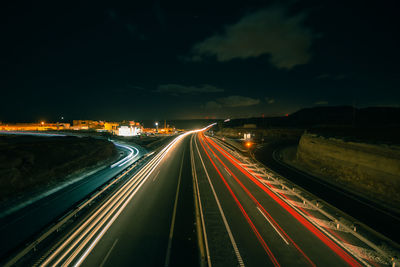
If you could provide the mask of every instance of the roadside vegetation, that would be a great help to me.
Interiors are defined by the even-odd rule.
[[[59,182],[69,175],[87,168],[110,162],[119,156],[115,147],[111,142],[104,140],[85,137],[80,138],[76,137],[46,137],[24,136],[0,136],[0,202],[17,197],[40,188],[53,185]]]

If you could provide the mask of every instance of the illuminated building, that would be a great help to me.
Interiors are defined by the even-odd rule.
[[[99,129],[103,129],[104,127],[104,122],[100,121],[86,120],[73,120],[73,129],[76,130],[80,130]]]
[[[135,136],[140,135],[141,131],[141,128],[142,127],[134,125],[136,126],[121,126],[118,128],[118,132],[117,135],[122,136]]]
[[[25,123],[5,124],[0,124],[0,130],[5,131],[38,131],[57,130],[63,130],[70,129],[70,124],[68,123],[49,123],[41,122],[39,123]]]
[[[105,122],[104,125],[104,129],[109,132],[114,133],[116,133],[117,129],[118,128],[120,124],[116,122]]]

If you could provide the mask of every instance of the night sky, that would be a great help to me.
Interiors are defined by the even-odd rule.
[[[1,34],[0,51],[1,90],[0,121],[49,121],[81,119],[125,120],[215,118],[283,115],[304,107],[334,105],[377,106],[400,106],[400,53],[398,8],[393,1],[189,1],[159,1],[143,0],[122,2],[84,1],[3,1],[0,7]]]

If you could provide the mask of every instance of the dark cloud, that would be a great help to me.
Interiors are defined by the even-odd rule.
[[[224,92],[224,89],[216,87],[211,85],[205,84],[201,86],[195,87],[197,86],[188,86],[176,84],[165,84],[163,85],[159,85],[156,91],[154,91],[159,93],[180,94],[192,94],[211,93],[215,93]]]
[[[268,104],[272,104],[275,103],[275,99],[274,98],[266,97],[265,100]]]
[[[207,56],[216,56],[217,61],[224,62],[234,59],[244,59],[269,54],[271,64],[280,69],[290,69],[297,65],[307,64],[311,58],[310,47],[314,38],[313,34],[310,29],[304,26],[303,22],[306,17],[305,13],[301,13],[294,16],[288,16],[284,7],[272,7],[245,16],[235,24],[227,26],[222,34],[218,33],[195,45],[192,49],[192,53],[189,60],[194,61],[201,61]]]
[[[209,101],[203,106],[207,109],[216,109],[224,107],[228,107],[232,108],[237,107],[246,107],[256,105],[260,103],[260,101],[261,100],[248,97],[234,95],[232,96],[231,96],[219,98],[214,101]]]
[[[328,105],[328,101],[320,100],[322,101],[318,101],[313,104],[317,105]]]

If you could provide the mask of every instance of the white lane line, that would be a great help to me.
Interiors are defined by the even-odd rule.
[[[171,251],[174,228],[176,216],[177,207],[179,194],[181,181],[182,172],[183,162],[185,152],[184,150],[181,162],[179,175],[177,188],[176,193],[174,206],[172,219],[171,222],[171,226],[170,231],[168,244],[166,257],[164,266],[166,267],[169,266],[170,260]]]
[[[229,173],[228,169],[224,168],[226,172],[227,172],[229,176],[231,176],[230,171]]]
[[[154,182],[156,178],[157,178],[159,173],[160,173],[160,170],[158,170],[156,174],[155,174],[153,178],[153,182]]]
[[[96,245],[105,233],[113,223],[126,206],[147,180],[151,174],[158,165],[160,161],[164,158],[164,157],[166,153],[165,151],[164,153],[161,157],[155,164],[149,172],[142,177],[137,186],[133,191],[128,192],[129,197],[124,199],[123,201],[125,201],[122,205],[122,206],[117,207],[119,208],[117,212],[105,226],[103,230],[99,233],[95,240],[90,245],[87,249],[79,259],[77,263],[73,266],[80,266],[87,256],[92,250]],[[107,215],[107,218],[103,220],[105,221],[109,219],[108,218],[112,215]],[[166,150],[168,151],[171,147]],[[114,208],[113,213],[115,209],[116,208]]]
[[[194,157],[193,144],[193,140],[196,136],[197,135],[192,135],[190,143],[190,152],[192,167],[192,175],[195,183],[195,187],[194,189],[197,194],[201,220],[203,234],[206,251],[208,267],[212,267],[211,258],[208,244],[208,240],[206,231],[205,222],[203,211],[203,210],[200,193],[197,176],[195,162]]]
[[[82,251],[88,244],[89,246],[83,254],[73,266],[79,266],[96,245],[105,233],[124,209],[137,192],[138,192],[148,179],[156,168],[168,153],[176,144],[180,140],[189,134],[199,131],[198,130],[194,131],[187,132],[177,137],[163,149],[147,164],[138,173],[133,176],[134,179],[130,181],[120,189],[104,204],[82,225],[46,259],[42,266],[48,265],[55,257],[59,257],[57,262],[64,261],[70,251],[74,248],[75,252],[67,260],[63,265],[69,265]],[[89,232],[92,232],[80,245],[72,239],[78,237],[78,241],[84,238]],[[92,238],[97,233],[98,233],[97,237],[89,244]],[[67,249],[67,251],[63,253],[63,249]],[[98,214],[99,218],[95,218]],[[97,230],[101,230],[100,234]]]
[[[115,246],[118,241],[118,237],[114,242],[110,249],[109,250],[101,263],[99,267],[103,267],[105,264],[107,260]]]
[[[239,266],[243,267],[245,266],[243,260],[241,256],[235,240],[222,208],[219,200],[216,193],[204,163],[199,150],[196,138],[195,137],[195,142],[197,151],[207,178],[212,191],[218,207],[220,213],[222,218],[229,237],[232,245],[239,264]]]
[[[161,152],[146,165],[144,169],[140,170],[141,174],[138,174],[133,177],[137,176],[136,181],[132,180],[127,184],[122,187],[112,198],[118,197],[111,206],[117,205],[112,209],[111,213],[109,213],[110,208],[108,208],[108,211],[103,211],[102,215],[103,219],[96,219],[96,221],[90,225],[88,229],[78,238],[81,239],[90,231],[96,232],[99,227],[95,226],[99,220],[103,220],[100,223],[102,227],[110,217],[112,213],[114,213],[116,209],[119,209],[116,214],[112,217],[110,222],[106,224],[104,228],[90,245],[74,266],[79,266],[84,260],[100,239],[104,235],[107,230],[116,219],[128,203],[153,172],[169,150],[170,150],[173,144],[177,142],[178,138],[177,138],[168,145],[169,147],[164,148]],[[85,240],[85,242],[81,243],[74,253],[73,259],[82,250],[82,246],[86,246],[90,240]],[[108,203],[113,200],[111,199],[103,205],[101,209],[107,209]],[[66,254],[65,252],[60,259],[56,262],[60,262]],[[74,244],[67,250],[70,250],[78,244]],[[61,246],[65,246],[68,244],[66,242]],[[58,253],[54,253],[51,257],[53,257]],[[68,262],[72,261],[69,257]],[[72,235],[79,235],[79,233],[74,234]],[[45,260],[48,262],[50,259]],[[96,228],[93,230],[94,226]],[[97,213],[101,211],[97,211]]]
[[[288,246],[289,244],[289,243],[278,230],[272,223],[264,213],[258,206],[257,208],[258,210],[268,222],[278,234],[283,240]]]

